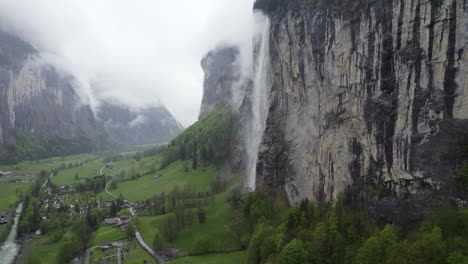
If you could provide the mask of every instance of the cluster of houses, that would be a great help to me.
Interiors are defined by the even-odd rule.
[[[10,177],[3,181],[0,181],[0,183],[30,183],[35,181],[32,179],[16,178],[17,177],[34,177],[38,175],[34,174],[16,174],[18,173],[0,171],[0,178],[3,177]],[[15,178],[11,178],[11,177],[15,177]]]
[[[59,186],[59,192],[58,194],[62,196],[70,194],[74,192],[74,186],[70,184],[71,185],[65,185]]]
[[[0,182],[1,183],[9,183],[7,184],[16,183],[30,183],[35,181],[31,180],[27,180],[21,179],[15,178],[17,179],[10,179],[3,181]]]
[[[114,226],[124,231],[128,228],[128,225],[130,221],[130,216],[126,215],[122,215],[122,216],[106,218],[104,220],[104,224],[108,226]]]

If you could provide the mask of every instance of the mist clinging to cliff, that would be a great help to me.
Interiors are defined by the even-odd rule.
[[[221,43],[238,45],[243,49],[249,49],[255,21],[252,15],[253,0],[199,0],[162,1],[142,0],[138,1],[110,0],[95,1],[91,0],[39,0],[35,1],[21,0],[0,0],[0,25],[2,29],[17,34],[38,49],[44,59],[75,76],[79,83],[81,96],[95,106],[99,100],[113,98],[131,106],[136,107],[164,104],[184,125],[189,125],[196,120],[202,95],[203,73],[200,67],[200,60],[205,53]]]

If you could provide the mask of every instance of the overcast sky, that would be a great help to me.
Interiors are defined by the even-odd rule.
[[[253,0],[80,0],[0,0],[0,22],[3,27],[18,34],[37,48],[47,60],[72,73],[79,81],[82,95],[96,105],[96,98],[104,98],[113,97],[133,106],[155,105],[159,102],[165,105],[185,127],[196,121],[198,115],[202,94],[203,72],[200,66],[200,60],[205,53],[222,42],[247,46],[250,44],[253,24],[252,11]]]

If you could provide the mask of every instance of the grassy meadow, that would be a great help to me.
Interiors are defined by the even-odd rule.
[[[103,242],[111,242],[123,239],[128,236],[126,234],[117,228],[109,226],[101,226],[98,230],[94,232],[93,240],[92,241],[91,246],[96,246]]]
[[[87,178],[96,176],[100,175],[100,168],[104,167],[104,163],[100,160],[96,159],[85,164],[81,166],[68,169],[61,170],[54,176],[52,180],[54,184],[61,185],[73,184]]]
[[[20,192],[21,193],[25,193],[30,189],[31,185],[32,184],[24,183],[3,183],[5,184],[0,184],[0,211],[6,211],[8,210],[18,202]]]
[[[188,165],[188,162],[177,161],[166,168],[158,171],[152,174],[144,175],[138,179],[121,182],[120,181],[116,190],[109,190],[116,196],[122,194],[127,199],[131,201],[140,201],[145,200],[153,196],[164,192],[169,193],[174,187],[178,186],[182,187],[187,184],[192,185],[193,190],[197,192],[205,192],[210,191],[211,182],[216,176],[217,172],[214,167],[203,167],[193,171]],[[100,194],[106,199],[110,197],[104,192]],[[108,170],[105,170],[106,175]]]
[[[233,264],[246,263],[246,251],[239,251],[237,252],[228,253],[220,254],[212,254],[197,256],[189,256],[178,258],[169,262],[169,264],[218,264],[222,263],[223,264]]]

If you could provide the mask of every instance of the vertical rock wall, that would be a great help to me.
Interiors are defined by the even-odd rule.
[[[269,13],[271,21],[270,50],[272,69],[272,86],[268,119],[257,166],[257,187],[262,188],[284,188],[292,202],[307,198],[317,201],[331,201],[351,186],[368,184],[385,188],[398,196],[406,194],[415,195],[440,189],[453,176],[454,162],[446,157],[458,144],[457,137],[468,130],[468,81],[467,77],[468,5],[464,0],[373,0],[344,1],[340,8],[317,8],[303,2]]]

